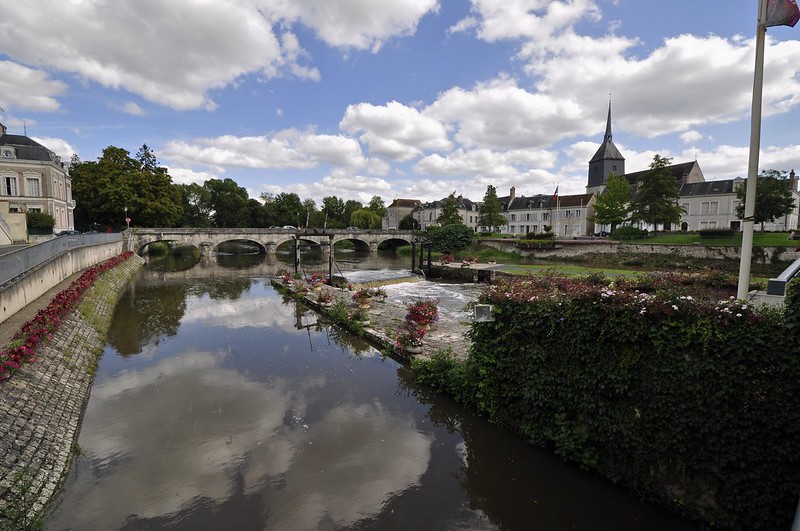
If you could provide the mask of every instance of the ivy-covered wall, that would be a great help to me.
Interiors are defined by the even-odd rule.
[[[556,453],[633,488],[647,498],[657,500],[724,529],[789,529],[800,491],[800,280],[790,283],[784,309],[754,308],[742,301],[701,299],[666,276],[617,281],[610,286],[598,279],[573,280],[561,277],[529,277],[525,279],[500,279],[483,293],[482,301],[494,305],[495,322],[475,323],[471,332],[473,347],[467,362],[461,366],[441,355],[414,365],[420,380],[437,385],[487,414],[494,421],[517,430],[530,442],[553,448]]]

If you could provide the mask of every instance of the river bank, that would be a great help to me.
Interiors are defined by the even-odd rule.
[[[118,296],[128,282],[145,262],[141,257],[133,256],[120,265],[102,274],[95,283],[84,295],[76,311],[70,312],[50,339],[42,343],[37,350],[37,361],[26,365],[9,379],[0,383],[0,448],[3,458],[0,474],[0,529],[30,528],[40,521],[59,489],[74,457],[80,450],[76,445],[82,414],[91,389],[97,359],[105,344],[105,336],[112,317]],[[51,299],[47,294],[25,308],[25,313],[4,324],[2,337],[7,340],[21,326],[18,321],[48,305]]]

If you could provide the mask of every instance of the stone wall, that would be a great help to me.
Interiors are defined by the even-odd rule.
[[[81,419],[90,392],[98,356],[102,353],[118,296],[144,262],[141,257],[133,256],[120,265],[102,274],[81,300],[77,310],[64,319],[55,334],[38,348],[36,361],[22,366],[11,378],[0,383],[0,513],[0,529],[35,529],[58,492],[78,450],[76,445]]]
[[[121,241],[107,243],[75,248],[61,254],[27,272],[10,284],[0,287],[0,324],[21,309],[73,274],[118,255],[123,251]]]

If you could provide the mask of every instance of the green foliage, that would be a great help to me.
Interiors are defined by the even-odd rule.
[[[680,197],[679,189],[676,181],[672,174],[667,168],[670,163],[669,159],[663,158],[656,154],[650,166],[650,171],[644,174],[639,181],[640,185],[636,197],[631,204],[631,221],[635,222],[639,221],[654,225],[657,229],[659,224],[679,223],[683,210],[677,202]]]
[[[401,219],[399,223],[399,230],[419,230],[420,228],[419,222],[410,214],[408,214]]]
[[[454,194],[450,194],[442,203],[442,212],[436,220],[442,228],[449,225],[462,224],[464,223],[458,210],[458,204]]]
[[[363,208],[355,211],[351,214],[350,221],[350,225],[364,229],[379,229],[381,226],[381,217],[370,209]]]
[[[698,231],[698,233],[701,239],[712,239],[731,238],[738,232],[733,229],[719,228],[713,229],[706,229]]]
[[[610,238],[621,241],[641,239],[646,239],[649,231],[630,226],[619,226],[611,233]]]
[[[795,207],[787,177],[787,172],[783,170],[772,170],[765,170],[758,176],[756,184],[755,209],[753,218],[755,223],[763,223],[774,220],[791,212]],[[736,213],[740,220],[744,218],[746,195],[746,182],[737,189],[737,198],[740,202],[736,209]]]
[[[173,184],[166,168],[160,167],[151,150],[144,144],[137,154],[138,159],[130,157],[129,151],[112,146],[106,147],[97,162],[82,162],[77,159],[70,171],[76,205],[76,226],[124,226],[126,210],[132,225],[150,227],[167,227],[177,225],[183,216],[181,191],[177,185]]]
[[[593,220],[597,223],[611,226],[611,233],[620,224],[628,219],[628,214],[630,209],[629,204],[631,193],[629,182],[624,177],[611,174],[609,174],[605,189],[602,194],[598,196],[594,206],[595,213]]]
[[[497,196],[496,188],[489,184],[480,208],[479,225],[489,228],[491,230],[506,225],[507,221],[503,213],[503,208]]]
[[[542,239],[523,239],[517,240],[514,244],[517,248],[524,249],[533,249],[554,248],[555,244],[553,238],[546,238]]]
[[[619,280],[608,286],[594,279],[579,279],[554,276],[502,279],[485,290],[480,302],[493,304],[494,322],[474,323],[470,333],[473,344],[468,361],[460,368],[443,359],[414,363],[423,379],[475,406],[493,421],[519,431],[528,441],[550,447],[559,454],[631,487],[645,496],[679,508],[723,528],[752,529],[789,529],[800,487],[800,405],[799,356],[800,280],[791,282],[785,310],[753,307],[743,301],[710,301],[691,296],[675,279],[663,275]]]
[[[433,228],[428,231],[428,238],[432,244],[432,250],[444,253],[452,253],[464,249],[470,245],[474,237],[474,232],[468,226],[459,223]]]
[[[48,231],[52,231],[55,221],[52,215],[43,212],[33,211],[28,211],[26,214],[27,225],[29,229],[43,229]]]

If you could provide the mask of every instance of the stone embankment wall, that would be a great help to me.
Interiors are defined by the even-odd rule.
[[[81,247],[70,250],[29,271],[5,285],[0,286],[0,324],[24,307],[73,274],[118,255],[123,252],[121,240],[103,244]]]
[[[589,253],[661,254],[671,255],[691,258],[739,260],[740,248],[732,246],[678,245],[663,245],[637,244],[603,240],[569,240],[557,241],[557,249],[541,251],[537,250],[530,251],[517,249],[513,244],[514,240],[493,240],[481,241],[486,245],[507,251],[518,252],[524,256],[543,257],[567,257],[578,256]],[[781,261],[791,261],[799,257],[795,247],[754,247],[753,252],[754,261],[762,263],[773,263]]]
[[[0,384],[0,455],[2,459],[0,470],[0,529],[25,529],[42,516],[60,488],[78,448],[77,441],[82,414],[89,396],[98,357],[102,352],[118,296],[145,261],[135,255],[115,268],[103,273],[82,299],[77,310],[70,313],[52,337],[37,349],[37,360],[20,368],[11,378]]]

